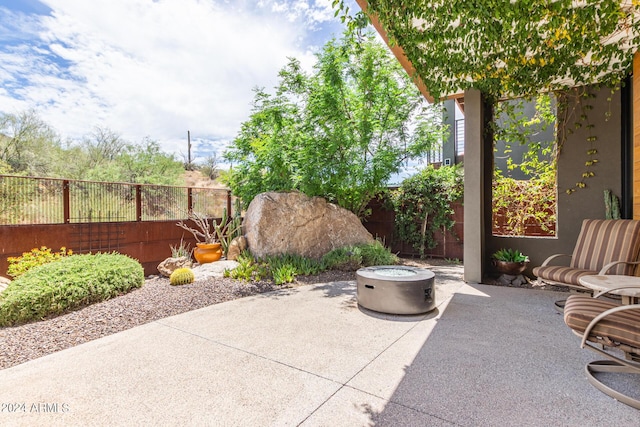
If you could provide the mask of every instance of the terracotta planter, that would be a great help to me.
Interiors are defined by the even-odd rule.
[[[516,262],[500,261],[493,259],[492,261],[495,268],[499,273],[516,276],[522,274],[526,269],[529,263],[530,262]]]
[[[222,254],[221,243],[196,243],[196,247],[194,250],[194,256],[198,263],[203,264],[212,262],[217,261],[221,258]]]

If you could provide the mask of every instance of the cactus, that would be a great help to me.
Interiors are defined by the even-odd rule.
[[[620,210],[620,206],[618,197],[609,190],[604,190],[605,214],[605,219],[620,219],[621,217]]]
[[[170,276],[170,284],[175,286],[180,285],[188,284],[194,282],[195,278],[194,274],[192,270],[188,268],[177,268]]]

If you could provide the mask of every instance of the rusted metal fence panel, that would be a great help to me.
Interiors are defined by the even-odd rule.
[[[65,222],[73,223],[104,222],[136,221],[135,184],[110,183],[79,181],[68,181],[67,190],[69,194],[69,204],[70,216]]]
[[[186,218],[190,209],[213,218],[222,218],[224,209],[231,213],[231,193],[225,189],[181,187],[55,179],[0,175],[0,225],[80,223],[177,220]]]
[[[146,274],[155,274],[158,263],[171,255],[170,245],[178,245],[182,239],[193,247],[195,243],[193,236],[176,226],[177,220],[186,219],[190,209],[206,214],[213,220],[220,220],[225,209],[232,215],[232,197],[230,191],[223,189],[178,187],[36,178],[0,175],[0,275],[6,275],[7,257],[18,256],[34,248],[45,246],[57,250],[63,246],[79,253],[117,251],[137,259],[142,263]]]
[[[63,221],[64,215],[64,201],[63,196],[64,188],[62,180],[50,179],[36,179],[27,177],[11,176],[0,176],[0,224],[32,224],[59,223]]]

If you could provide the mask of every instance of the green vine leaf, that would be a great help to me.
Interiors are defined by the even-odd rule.
[[[640,45],[639,2],[624,2],[612,0],[603,0],[595,2],[576,2],[572,0],[559,0],[547,2],[488,0],[473,2],[465,0],[439,0],[408,3],[404,0],[368,0],[367,13],[377,17],[384,27],[391,45],[400,45],[435,100],[473,87],[492,97],[499,98],[533,95],[542,91],[552,91],[599,82],[610,87],[618,83],[630,72],[634,51],[631,47]],[[348,15],[344,1],[340,0],[335,6]],[[356,27],[362,17],[346,19],[349,24]]]

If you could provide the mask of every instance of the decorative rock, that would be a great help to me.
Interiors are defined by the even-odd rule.
[[[225,270],[232,270],[236,268],[239,264],[238,262],[229,260],[222,260],[216,262],[203,264],[199,264],[193,267],[193,272],[195,276],[195,280],[202,280],[207,279],[211,277],[222,278]]]
[[[228,249],[226,258],[229,260],[236,260],[240,253],[247,248],[247,239],[243,236],[238,236],[233,239],[230,243]]]
[[[179,268],[191,268],[193,264],[191,260],[187,257],[179,257],[175,258],[171,257],[166,259],[159,264],[157,268],[162,275],[169,278],[172,272]]]
[[[373,237],[365,228],[355,214],[334,204],[328,203],[323,198],[317,197],[311,198],[301,193],[294,192],[288,193],[269,192],[260,194],[251,201],[244,218],[243,229],[249,249],[255,257],[259,258],[271,255],[292,254],[313,258],[319,258],[333,249],[351,245],[370,243],[374,241]]]
[[[508,286],[515,286],[517,287],[522,286],[528,283],[527,279],[522,275],[514,275],[502,274],[498,279],[498,283]]]

